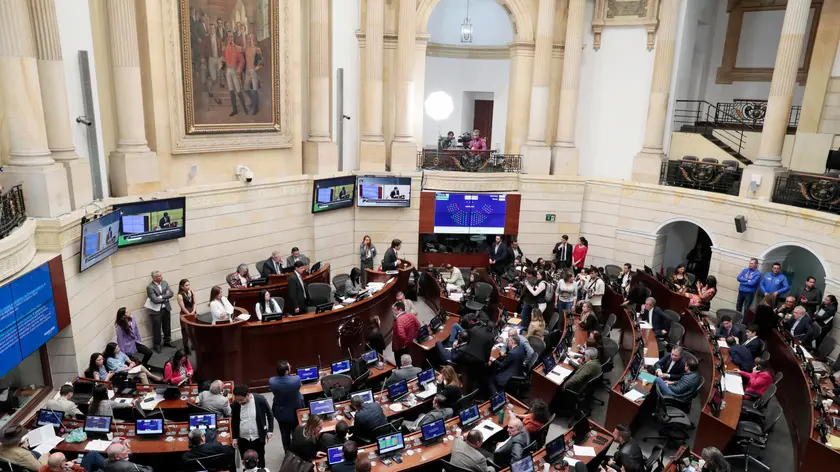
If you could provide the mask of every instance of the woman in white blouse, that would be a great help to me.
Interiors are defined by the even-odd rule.
[[[215,324],[220,321],[229,321],[232,319],[234,310],[232,306],[226,297],[222,296],[222,290],[220,286],[215,286],[211,289],[210,298],[210,310],[212,317],[212,324]]]
[[[280,313],[281,309],[278,302],[272,298],[268,290],[262,289],[260,293],[259,301],[256,305],[256,314],[258,319],[262,321],[264,315],[271,315]]]
[[[574,273],[571,269],[567,269],[562,279],[558,281],[555,292],[557,309],[567,313],[571,312],[578,292],[578,283],[575,279]]]

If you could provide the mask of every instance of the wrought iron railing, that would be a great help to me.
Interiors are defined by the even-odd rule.
[[[773,196],[773,201],[779,203],[840,214],[840,178],[829,176],[810,174],[791,173],[777,176]]]
[[[730,124],[739,125],[746,123],[754,127],[759,128],[763,126],[766,115],[767,105],[767,100],[758,100],[736,99],[731,102],[718,102],[716,106],[720,113],[715,115],[715,124]],[[801,106],[792,106],[789,113],[788,128],[797,128],[801,112]]]
[[[0,195],[0,239],[4,238],[27,219],[26,215],[22,184],[18,184]]]
[[[739,192],[742,173],[742,168],[722,164],[683,160],[667,160],[662,163],[660,183],[664,185],[689,188],[737,196]]]
[[[521,171],[521,154],[503,154],[496,151],[475,151],[463,149],[454,149],[439,151],[435,149],[425,149],[418,152],[417,159],[418,168],[426,170],[456,171],[467,172],[496,173],[517,173]]]
[[[709,137],[714,137],[736,152],[741,155],[746,143],[745,132],[761,132],[760,128],[746,122],[706,101],[692,100],[677,100],[674,113],[675,130],[679,131],[686,125],[691,127],[693,131]],[[722,121],[725,116],[728,121]]]

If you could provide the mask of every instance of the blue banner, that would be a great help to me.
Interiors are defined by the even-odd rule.
[[[22,360],[16,323],[14,305],[10,286],[7,285],[0,288],[0,377],[4,376]]]
[[[52,290],[49,267],[46,263],[10,283],[12,296],[14,299],[15,313],[20,349],[21,358],[25,358],[58,333],[57,322]]]

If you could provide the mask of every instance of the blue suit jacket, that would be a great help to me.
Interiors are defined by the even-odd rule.
[[[495,380],[498,386],[504,386],[512,376],[521,375],[523,372],[523,364],[526,357],[525,347],[521,344],[493,363],[498,366],[498,370],[495,376]]]
[[[678,381],[669,387],[673,397],[678,400],[685,402],[690,402],[694,397],[694,393],[700,384],[702,379],[701,375],[697,372],[691,372],[684,374]]]
[[[739,344],[729,347],[729,354],[732,362],[738,366],[742,371],[751,372],[754,366],[754,359],[753,355],[747,347]]]
[[[666,354],[656,363],[656,368],[660,369],[664,373],[668,373],[669,375],[668,380],[678,380],[685,374],[685,360],[681,357],[671,369],[672,360],[670,354]]]
[[[269,388],[273,395],[272,413],[278,422],[297,422],[296,410],[304,407],[303,396],[300,391],[301,387],[301,383],[300,378],[296,375],[288,375],[284,376],[277,376],[269,378]]]

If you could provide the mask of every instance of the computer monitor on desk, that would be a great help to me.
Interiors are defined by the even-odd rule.
[[[64,415],[64,411],[57,411],[46,409],[40,409],[38,415],[37,426],[44,426],[49,424],[55,427],[61,427]]]
[[[404,449],[404,439],[402,433],[394,433],[389,435],[383,436],[377,438],[377,453],[380,457],[392,455],[403,449]]]
[[[343,462],[343,446],[332,447],[328,448],[327,453],[328,462],[331,466],[338,463]]]
[[[88,435],[89,439],[104,439],[111,430],[112,416],[89,416],[86,417],[83,431]]]
[[[210,414],[192,415],[189,416],[189,430],[198,429],[216,429],[217,415],[214,413],[208,413]]]
[[[136,421],[136,435],[139,437],[158,437],[163,434],[163,426],[164,420],[159,418],[152,419],[140,419]]]
[[[404,396],[408,394],[409,390],[406,380],[401,380],[397,382],[388,386],[387,388],[390,401],[396,401],[400,399]]]
[[[332,363],[331,366],[331,374],[344,374],[350,372],[351,368],[351,363],[350,359],[345,359],[340,361]]]
[[[515,462],[511,463],[511,472],[534,472],[534,465],[532,456],[529,455]]]
[[[428,445],[433,442],[436,442],[442,439],[446,432],[445,424],[443,418],[434,422],[426,424],[421,427],[422,433],[422,441]]]
[[[371,350],[366,352],[362,354],[362,358],[366,363],[368,365],[376,364],[379,360],[378,354],[375,350]]]
[[[311,401],[309,405],[310,413],[312,415],[332,415],[335,411],[334,403],[332,399],[326,399],[324,400],[319,400]]]
[[[297,368],[297,374],[302,382],[304,383],[317,381],[319,378],[319,370],[317,366],[310,366],[312,367]]]
[[[334,306],[334,302],[327,302],[316,306],[316,308],[315,313],[318,314],[326,312],[332,310]]]

